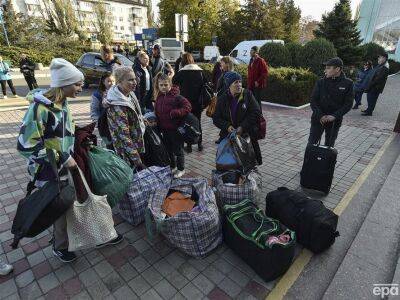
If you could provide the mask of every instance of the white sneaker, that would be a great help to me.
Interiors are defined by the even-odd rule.
[[[3,99],[7,99],[8,98],[6,94],[5,96],[4,94]]]
[[[12,95],[11,98],[18,98],[20,96],[16,95]]]
[[[174,178],[181,178],[184,174],[185,176],[185,170],[179,171],[181,170],[179,170],[175,173]]]
[[[178,170],[176,169],[178,168],[173,168],[172,170],[171,168],[171,172],[174,176]]]
[[[4,276],[8,274],[13,271],[13,266],[5,263],[2,261],[0,261],[0,275],[3,276]]]

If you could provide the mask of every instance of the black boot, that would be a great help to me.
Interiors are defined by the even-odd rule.
[[[354,104],[353,108],[351,109],[358,109],[359,105],[358,104]]]
[[[204,148],[201,142],[200,144],[199,142],[198,147],[198,151],[201,151],[199,152],[203,151]]]
[[[192,145],[189,144],[185,147],[185,151],[188,153],[192,153]]]

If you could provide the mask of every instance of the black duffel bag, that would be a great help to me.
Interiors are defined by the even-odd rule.
[[[73,203],[75,199],[75,189],[66,182],[60,182],[55,164],[54,155],[52,151],[46,151],[53,169],[57,175],[55,176],[55,180],[47,182],[44,186],[31,193],[37,178],[28,184],[27,193],[26,197],[20,200],[12,226],[11,231],[14,236],[13,242],[11,245],[13,249],[17,248],[20,240],[25,237],[34,237],[41,233],[55,223],[55,221],[63,215]],[[36,173],[38,174],[40,170]]]
[[[224,239],[227,245],[252,268],[260,277],[266,281],[274,280],[285,273],[291,265],[295,253],[296,237],[294,232],[281,225],[279,221],[266,217],[262,210],[257,207],[251,200],[246,200],[234,205],[225,205],[223,208],[224,215],[223,228]],[[283,237],[287,240],[282,241]]]
[[[170,165],[170,159],[168,153],[164,144],[161,138],[154,128],[150,127],[151,126],[146,126],[144,137],[145,147],[145,152],[143,155],[144,163],[147,167],[154,166],[165,167]]]
[[[335,238],[339,236],[339,232],[336,230],[338,221],[338,216],[333,212],[325,207],[323,203],[319,200],[312,199],[303,193],[287,189],[286,187],[281,187],[276,190],[267,194],[266,199],[266,208],[265,213],[272,218],[276,218],[286,226],[296,232],[297,241],[305,247],[315,253],[321,252],[330,247],[335,242]]]
[[[188,144],[197,144],[199,140],[201,134],[200,129],[200,123],[197,117],[195,116],[191,113],[187,114],[178,128],[178,132],[179,132],[181,136],[183,141]]]

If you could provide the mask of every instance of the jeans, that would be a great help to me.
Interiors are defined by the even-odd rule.
[[[378,96],[379,98],[379,93],[377,92],[368,92],[367,95],[368,109],[367,107],[366,113],[372,113],[374,110],[377,102]]]
[[[179,171],[183,171],[185,168],[185,160],[183,146],[184,144],[182,139],[177,131],[163,131],[162,134],[164,143],[170,159],[170,165],[172,169],[176,168],[177,167]]]
[[[361,105],[362,95],[363,97],[363,92],[355,92],[355,105],[359,106]]]
[[[338,136],[338,134],[341,124],[341,122],[336,121],[334,124],[334,128],[332,128],[333,124],[334,123],[328,123],[328,124],[324,126],[320,123],[312,120],[311,124],[309,137],[308,142],[308,144],[316,144],[320,142],[321,141],[322,135],[325,130],[325,146],[334,147],[335,142]]]
[[[200,110],[201,111],[193,112],[192,112],[196,117],[199,121],[200,129],[199,127],[200,131],[201,135],[200,135],[198,143],[198,145],[201,145],[202,143],[202,128],[201,123],[202,111]]]
[[[9,86],[14,96],[15,94],[16,96],[16,91],[14,86],[12,80],[2,80],[1,83],[2,91],[4,96],[8,95],[7,94],[6,88],[6,84],[7,82]]]
[[[53,245],[55,250],[67,250],[69,245],[68,240],[67,228],[66,215],[64,214],[54,223],[53,236]]]
[[[34,76],[28,75],[24,75],[24,77],[27,83],[30,90],[37,89],[38,87],[38,85]]]

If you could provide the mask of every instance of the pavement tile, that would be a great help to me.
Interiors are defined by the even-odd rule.
[[[185,297],[188,299],[201,299],[205,296],[204,295],[193,283],[189,282],[185,287],[180,290],[180,293]]]
[[[54,273],[49,273],[49,274],[45,276],[38,280],[38,283],[44,294],[45,294],[59,285],[59,282],[57,278]]]
[[[0,292],[1,290],[0,298],[9,296],[17,292],[17,287],[13,278],[9,280],[0,284]]]
[[[68,297],[65,293],[64,289],[61,287],[63,286],[59,286],[51,290],[46,294],[45,299],[52,300],[56,299],[59,300],[64,300],[68,299]]]
[[[118,251],[113,254],[107,257],[106,258],[107,261],[112,267],[117,268],[121,267],[122,266],[128,262],[128,259]]]
[[[175,271],[169,275],[166,279],[177,289],[179,290],[183,288],[189,281],[189,280],[178,272],[176,271]]]
[[[17,248],[17,249],[11,251],[6,254],[8,262],[11,264],[25,257],[25,255],[22,249],[21,248]]]
[[[150,248],[142,253],[142,257],[150,264],[154,264],[155,263],[161,259],[161,255],[154,250],[155,249]]]
[[[131,300],[138,299],[138,298],[134,292],[132,291],[128,285],[125,285],[121,287],[114,292],[113,295],[116,300]]]
[[[197,277],[192,280],[192,282],[195,286],[199,288],[199,290],[203,292],[205,294],[209,294],[207,293],[211,292],[215,285],[215,284],[202,274],[199,274]]]
[[[28,261],[27,262],[26,258],[24,258],[14,263],[13,264],[14,269],[13,274],[16,275],[20,274],[24,272],[30,268]]]
[[[228,295],[224,292],[224,291],[217,287],[215,287],[207,296],[208,299],[213,300],[228,300],[233,299]]]
[[[104,259],[104,258],[98,250],[94,250],[85,255],[86,258],[92,266],[95,265]]]
[[[35,242],[32,242],[26,245],[22,246],[22,248],[26,255],[32,254],[33,253],[40,249],[39,244]]]
[[[247,285],[250,280],[250,278],[245,274],[239,270],[235,268],[228,274],[228,277],[233,280],[236,284],[243,288]]]
[[[144,295],[142,295],[140,299],[147,300],[160,300],[164,299],[160,297],[154,289],[152,289],[148,290]]]
[[[171,264],[170,265],[166,259],[161,259],[156,263],[152,266],[165,277],[169,275],[170,274],[175,271],[175,269]]]
[[[173,298],[173,297],[177,292],[177,290],[165,279],[162,280],[154,286],[154,288],[156,291],[163,299],[168,300]]]
[[[163,277],[154,267],[150,267],[143,272],[142,275],[145,279],[150,285],[154,285],[156,284],[163,279]]]
[[[130,263],[127,263],[120,267],[121,268],[116,269],[117,273],[126,281],[128,282],[139,274],[133,267]]]
[[[100,278],[98,274],[93,270],[95,269],[88,269],[79,274],[79,278],[82,283],[87,287],[91,285],[95,282],[100,280]]]
[[[249,293],[258,299],[265,299],[269,292],[268,289],[263,286],[257,282],[253,280],[249,282],[245,288],[245,291]]]
[[[33,267],[38,264],[41,263],[46,260],[46,256],[44,255],[43,251],[40,250],[32,254],[27,257],[29,264]]]
[[[84,290],[70,299],[75,300],[92,300],[92,299],[89,294],[86,290]]]
[[[77,276],[64,281],[62,285],[65,292],[68,297],[72,297],[80,293],[83,288],[83,284],[82,283]]]
[[[186,261],[183,257],[176,252],[175,251],[166,256],[166,260],[175,268],[177,269],[178,268]]]
[[[67,264],[65,264],[60,268],[55,271],[55,273],[60,282],[64,282],[70,279],[76,275],[75,272],[71,266]]]
[[[256,300],[258,299],[254,297],[254,296],[249,293],[245,291],[243,291],[235,298],[238,300]]]
[[[128,283],[131,289],[139,296],[143,295],[145,292],[149,290],[151,286],[150,286],[144,278],[140,275],[139,275],[133,279]]]
[[[71,265],[77,274],[79,274],[84,271],[91,267],[90,266],[90,265],[86,258],[84,256],[78,257]]]
[[[241,291],[242,290],[235,282],[230,279],[226,277],[218,284],[218,287],[231,297],[233,298],[237,296]]]
[[[141,273],[145,270],[150,267],[150,265],[142,256],[138,256],[133,259],[130,260],[130,262],[135,269],[140,273]]]
[[[42,292],[37,282],[35,281],[33,282],[27,286],[21,289],[19,289],[19,294],[21,299],[24,300],[31,300],[36,299],[42,295]]]
[[[25,287],[31,283],[35,280],[35,277],[32,271],[30,270],[28,270],[24,272],[15,277],[15,281],[17,285],[17,287],[21,288]]]
[[[217,269],[223,273],[226,274],[232,271],[233,267],[233,265],[228,262],[224,259],[223,258],[219,258],[219,259],[215,261],[212,265]]]
[[[215,266],[209,265],[202,273],[203,275],[216,284],[220,283],[225,277],[225,274],[224,274],[214,267]]]
[[[106,286],[111,293],[116,291],[119,287],[123,286],[125,282],[124,281],[116,272],[112,272],[103,279],[103,281]]]
[[[100,280],[93,283],[89,286],[88,285],[87,290],[90,295],[93,299],[103,299],[110,294],[110,292],[105,284]]]
[[[188,262],[183,263],[178,269],[179,272],[189,280],[191,280],[195,278],[200,272]]]
[[[103,261],[94,266],[94,268],[98,275],[102,278],[106,277],[106,276],[112,272],[113,272],[113,268],[111,264],[106,261]]]

